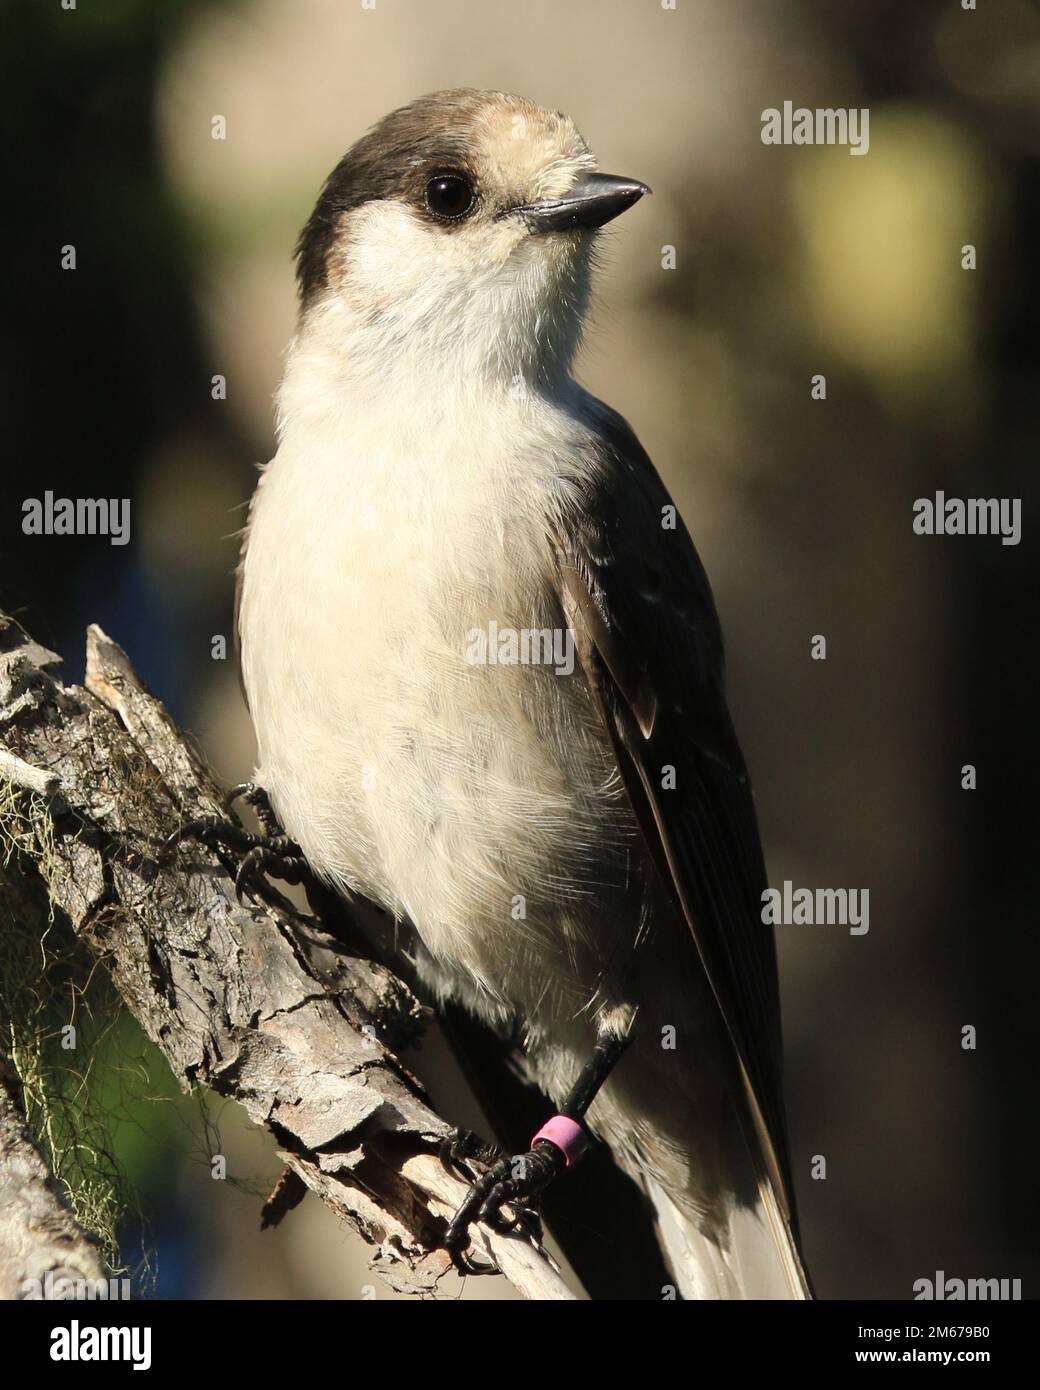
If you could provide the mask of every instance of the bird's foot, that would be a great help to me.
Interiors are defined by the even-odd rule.
[[[543,1239],[538,1204],[540,1195],[558,1173],[575,1162],[584,1146],[584,1133],[572,1120],[563,1123],[571,1128],[564,1140],[544,1138],[542,1130],[533,1140],[529,1151],[511,1157],[485,1144],[469,1131],[454,1131],[441,1146],[442,1161],[457,1171],[459,1160],[475,1159],[486,1162],[494,1155],[489,1167],[473,1182],[467,1195],[449,1225],[443,1242],[459,1272],[474,1274],[496,1272],[493,1266],[476,1262],[468,1252],[470,1227],[473,1222],[481,1222],[504,1234],[522,1234],[538,1243]],[[544,1128],[549,1129],[564,1119],[558,1116]]]
[[[485,1167],[493,1164],[504,1156],[501,1149],[475,1132],[465,1127],[458,1127],[451,1130],[439,1145],[438,1154],[443,1167],[453,1175],[472,1181],[474,1174],[470,1164],[474,1162]]]
[[[228,849],[243,856],[235,877],[236,894],[240,902],[247,891],[262,898],[265,875],[269,875],[289,884],[308,884],[312,876],[301,847],[285,834],[275,815],[265,790],[253,783],[243,783],[231,789],[223,801],[228,817],[200,817],[186,823],[165,841],[165,852],[172,854],[181,843],[194,839],[212,849]],[[253,833],[231,818],[233,803],[241,798],[254,808],[263,831],[259,834]]]

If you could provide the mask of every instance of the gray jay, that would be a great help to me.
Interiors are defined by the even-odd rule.
[[[570,118],[507,94],[460,89],[427,96],[384,118],[348,152],[329,177],[296,248],[301,309],[278,397],[278,446],[252,501],[240,568],[237,619],[243,681],[258,744],[257,779],[293,850],[328,887],[375,902],[410,940],[416,971],[434,1000],[458,1002],[495,1027],[520,1034],[525,1071],[557,1108],[526,1154],[500,1162],[479,1178],[448,1232],[447,1245],[463,1257],[470,1221],[524,1208],[559,1170],[577,1161],[587,1130],[602,1138],[651,1200],[662,1249],[682,1295],[696,1298],[809,1297],[796,1231],[784,1116],[776,948],[760,914],[765,874],[749,780],[724,700],[721,634],[707,578],[667,492],[628,424],[570,376],[586,312],[596,231],[649,191],[640,181],[603,174]]]

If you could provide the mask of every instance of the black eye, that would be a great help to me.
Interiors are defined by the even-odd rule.
[[[453,220],[464,217],[473,207],[474,191],[471,183],[464,175],[455,173],[446,173],[435,176],[426,185],[425,196],[427,207],[436,217]]]

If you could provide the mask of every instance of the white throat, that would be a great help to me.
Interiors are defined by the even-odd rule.
[[[389,202],[367,206],[354,222],[332,268],[328,291],[306,310],[288,356],[286,375],[278,397],[280,429],[314,405],[313,389],[320,380],[325,408],[340,395],[397,398],[408,411],[439,399],[500,391],[560,394],[578,346],[589,293],[588,243],[574,238],[530,238],[504,222],[476,259],[472,244],[418,226],[409,211]]]

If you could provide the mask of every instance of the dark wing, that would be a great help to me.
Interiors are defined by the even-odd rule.
[[[601,443],[600,476],[559,520],[556,542],[562,599],[580,659],[597,697],[618,756],[619,766],[649,848],[693,936],[743,1072],[750,1122],[783,1222],[793,1233],[793,1205],[784,1116],[777,966],[773,930],[762,922],[763,893],[767,882],[750,783],[724,698],[721,632],[708,580],[689,536],[649,458],[622,417],[588,397]],[[674,790],[662,787],[667,767],[674,768]]]

